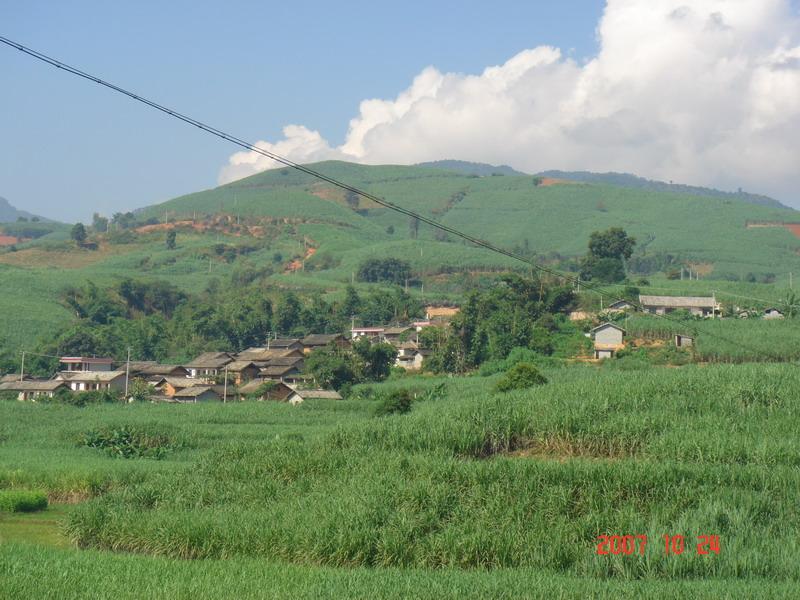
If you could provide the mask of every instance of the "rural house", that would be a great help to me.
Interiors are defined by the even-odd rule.
[[[624,347],[623,339],[626,331],[613,323],[605,323],[591,330],[591,335],[594,340],[594,353],[595,359],[599,359],[612,358],[618,351]]]
[[[125,389],[126,373],[123,371],[79,371],[65,372],[63,371],[56,376],[55,380],[66,382],[70,389],[77,392],[88,391],[94,391],[117,390],[121,391]]]
[[[294,390],[288,399],[289,403],[293,405],[298,405],[308,399],[318,399],[341,400],[342,398],[338,392],[330,390]]]
[[[364,338],[370,339],[371,341],[376,342],[382,340],[385,329],[384,327],[360,327],[351,329],[351,338],[354,340]]]
[[[176,365],[166,365],[154,363],[154,364],[140,368],[135,371],[131,368],[131,375],[135,375],[146,379],[162,376],[161,377],[189,377],[189,372],[186,368]]]
[[[83,357],[62,357],[59,362],[63,365],[62,371],[66,372],[111,371],[112,369],[113,359],[109,358]]]
[[[252,380],[258,376],[260,367],[252,361],[241,360],[237,360],[225,365],[224,369],[233,379],[236,385]]]
[[[689,335],[681,334],[675,334],[674,339],[675,346],[678,348],[691,347],[694,345],[694,337]]]
[[[7,382],[0,384],[0,392],[5,391],[18,393],[18,400],[23,401],[29,400],[34,401],[40,397],[53,397],[60,389],[69,389],[67,382],[60,380],[46,380],[42,381],[36,380],[25,380],[23,381]]]
[[[330,344],[334,344],[341,349],[350,349],[351,343],[346,337],[341,334],[311,334],[302,339],[303,349],[304,353],[307,354],[316,349],[323,348]]]
[[[216,392],[213,386],[194,386],[193,387],[185,388],[175,393],[172,397],[173,400],[177,402],[189,402],[194,403],[206,401],[218,401],[222,399],[222,396]]]
[[[639,295],[639,302],[643,311],[660,315],[668,314],[676,310],[685,310],[696,316],[707,317],[712,317],[720,312],[721,307],[714,297],[659,296]]]
[[[425,357],[429,355],[431,350],[419,348],[417,344],[413,342],[406,342],[399,345],[397,358],[394,365],[407,370],[421,370]]]
[[[257,393],[259,394],[256,399],[262,401],[286,401],[295,391],[287,385],[281,382],[272,382],[272,385],[267,388],[264,381],[258,380],[253,380],[242,386],[238,390],[240,396],[251,396]]]
[[[207,352],[202,354],[184,367],[189,371],[189,376],[193,378],[214,378],[222,373],[226,365],[233,362],[233,358],[228,353],[222,352]]]
[[[425,310],[425,318],[430,321],[439,320],[448,320],[455,316],[460,311],[460,307],[448,306],[427,306]]]
[[[394,344],[399,344],[402,336],[407,333],[415,330],[411,327],[407,326],[400,326],[396,327],[388,327],[384,329],[383,334],[383,341]]]
[[[303,351],[303,344],[301,340],[297,338],[277,338],[275,339],[267,339],[266,349],[298,350]]]
[[[152,386],[158,391],[168,397],[173,397],[177,392],[187,388],[201,386],[204,384],[204,380],[181,377],[160,376],[148,379],[148,384]]]
[[[259,376],[261,379],[289,383],[296,383],[304,379],[301,368],[298,364],[280,365],[270,364],[260,369]]]

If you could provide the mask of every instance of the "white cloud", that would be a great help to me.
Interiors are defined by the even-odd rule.
[[[599,55],[580,65],[553,47],[539,47],[522,51],[502,65],[489,67],[479,75],[444,73],[428,66],[393,100],[372,99],[361,102],[358,116],[352,119],[345,142],[335,148],[317,132],[295,125],[285,127],[283,141],[258,143],[299,163],[334,158],[366,163],[409,163],[446,158],[508,164],[529,172],[551,168],[625,171],[660,179],[772,193],[790,201],[800,181],[797,158],[800,147],[800,23],[788,0],[609,0],[598,28]],[[219,176],[223,183],[275,166],[273,162],[249,151],[234,154]]]

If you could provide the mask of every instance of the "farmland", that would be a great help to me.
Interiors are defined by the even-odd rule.
[[[58,564],[66,597],[78,597],[92,585],[112,596],[121,585],[100,575],[107,570],[129,573],[137,590],[150,590],[157,572],[161,597],[186,594],[206,583],[224,595],[255,597],[268,574],[274,596],[358,595],[377,587],[376,597],[462,597],[539,595],[545,590],[577,597],[599,584],[624,594],[660,597],[689,590],[718,596],[751,589],[751,596],[780,595],[798,584],[795,560],[800,526],[794,504],[799,490],[800,447],[793,433],[798,416],[794,394],[800,375],[792,364],[694,366],[629,372],[585,366],[545,368],[549,383],[536,389],[500,394],[492,392],[495,377],[448,378],[408,377],[357,390],[352,399],[330,405],[320,401],[296,407],[271,402],[172,406],[141,404],[76,407],[1,402],[0,487],[46,490],[54,501],[78,501],[63,517],[66,535],[84,550],[36,546],[4,546],[0,552],[0,587],[17,594],[40,595],[44,570]],[[160,433],[168,447],[162,460],[117,458],[78,442],[85,431],[124,426]],[[650,543],[644,556],[597,556],[595,539],[600,534],[647,534]],[[374,417],[377,396],[397,387],[412,390],[419,398],[406,415]],[[694,550],[696,535],[721,535],[720,555],[698,556]],[[661,539],[665,533],[685,535],[690,552],[666,557]]]

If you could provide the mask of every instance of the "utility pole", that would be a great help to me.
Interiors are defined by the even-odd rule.
[[[22,350],[22,356],[20,374],[20,381],[24,381],[24,374],[25,356],[26,352]]]
[[[793,276],[792,272],[789,272],[789,285],[790,289],[793,289]]]
[[[270,348],[270,341],[272,332],[270,331],[268,331],[267,342],[266,349],[269,350]]]
[[[128,396],[129,383],[130,363],[130,359],[131,349],[132,348],[128,347],[127,352],[126,368],[125,389],[125,399],[127,402]]]
[[[226,403],[227,399],[227,393],[228,371],[228,367],[226,364],[224,372],[224,386],[223,399],[223,403]]]

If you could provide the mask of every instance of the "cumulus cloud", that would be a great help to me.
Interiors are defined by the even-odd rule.
[[[501,65],[488,67],[479,75],[443,73],[433,67],[426,68],[394,99],[363,100],[342,144],[334,147],[319,133],[295,124],[284,128],[284,140],[258,144],[301,163],[334,158],[364,163],[410,163],[447,158],[506,164],[531,172],[552,168],[627,171],[652,178],[772,193],[789,201],[800,183],[797,155],[800,148],[800,21],[787,0],[609,0],[597,31],[601,48],[596,56],[582,64],[563,56],[560,49],[542,46],[520,52]],[[275,166],[272,161],[249,151],[234,154],[219,174],[223,183]]]

